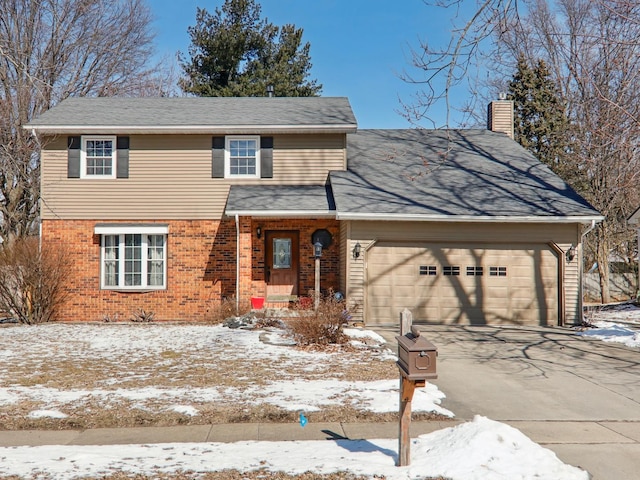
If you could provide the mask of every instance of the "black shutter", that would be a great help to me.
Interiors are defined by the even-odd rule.
[[[116,178],[129,178],[129,136],[118,136],[116,142],[117,146],[116,165]]]
[[[212,137],[212,178],[224,178],[225,168],[224,169],[225,155],[225,137]]]
[[[68,178],[80,178],[80,163],[81,141],[81,136],[68,136]]]
[[[261,153],[260,151],[261,174],[261,178],[273,178],[273,137],[261,137],[260,141]]]

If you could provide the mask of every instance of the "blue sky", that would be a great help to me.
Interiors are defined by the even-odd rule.
[[[276,25],[291,23],[304,30],[303,40],[311,43],[312,77],[323,85],[322,96],[345,96],[349,98],[360,128],[406,128],[412,126],[397,112],[402,110],[401,102],[411,104],[413,95],[420,89],[419,85],[404,83],[398,76],[404,72],[417,73],[411,66],[411,48],[417,49],[421,38],[433,43],[448,42],[451,28],[450,18],[454,12],[425,5],[422,0],[261,0],[262,16]],[[187,53],[190,40],[186,28],[195,24],[196,7],[206,8],[211,14],[224,0],[148,0],[155,18],[156,40],[160,54],[174,56],[177,51]],[[445,122],[442,114],[440,123]]]

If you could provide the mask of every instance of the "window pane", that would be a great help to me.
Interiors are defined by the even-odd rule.
[[[229,145],[230,156],[229,161],[229,171],[231,175],[255,175],[257,166],[257,140],[230,140]]]
[[[113,150],[113,140],[86,140],[86,175],[112,175]]]
[[[104,240],[103,269],[104,281],[104,286],[118,286],[119,276],[119,235],[105,235]]]
[[[138,234],[125,234],[124,266],[125,286],[142,286],[142,235]]]
[[[147,281],[149,286],[162,286],[164,283],[164,242],[164,236],[160,235],[149,235],[148,238],[147,265]]]
[[[273,241],[273,269],[291,268],[291,239],[287,238],[275,238]]]

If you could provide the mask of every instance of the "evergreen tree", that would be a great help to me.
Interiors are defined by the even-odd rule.
[[[196,25],[188,28],[191,41],[188,60],[180,56],[180,60],[185,76],[180,81],[180,86],[185,92],[200,96],[265,96],[268,86],[273,86],[275,96],[317,96],[322,87],[316,81],[308,79],[311,67],[309,42],[302,44],[303,31],[290,24],[278,27],[261,18],[261,7],[253,0],[225,0],[224,5],[211,14],[204,9],[197,8]]]
[[[543,60],[539,60],[533,69],[529,65],[522,54],[518,59],[516,72],[508,87],[508,94],[510,99],[514,100],[515,136],[518,142],[568,182],[572,183],[572,169],[567,163],[567,157],[571,149],[570,123],[566,115],[564,104],[547,66]]]

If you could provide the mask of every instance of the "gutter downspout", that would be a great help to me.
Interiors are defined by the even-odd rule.
[[[42,224],[42,200],[41,195],[39,195],[38,204],[38,224],[39,222],[38,229],[38,251],[42,253],[42,231],[43,233]],[[40,146],[40,142],[36,131],[33,127],[31,130],[31,135],[36,141],[37,146],[40,150],[40,163],[42,158],[42,152]]]
[[[239,292],[240,284],[240,242],[239,219],[239,215],[237,214],[235,215],[236,235],[236,294],[236,316],[239,312],[239,308],[240,290]]]

